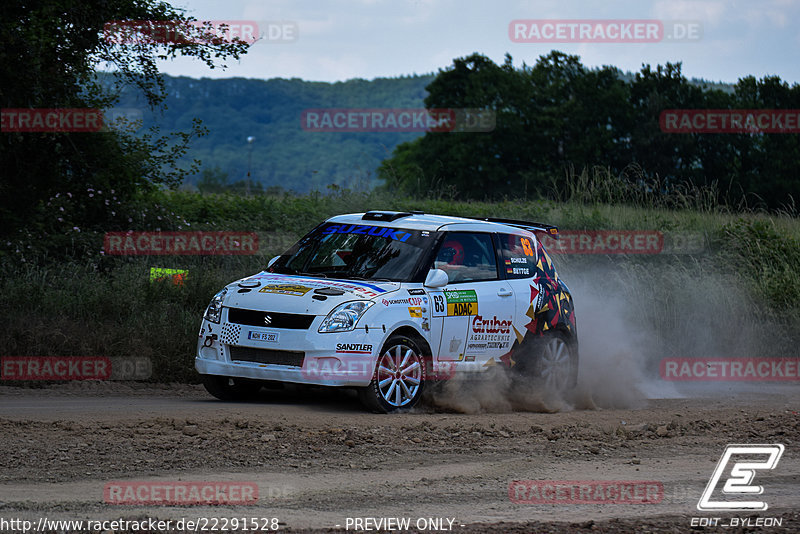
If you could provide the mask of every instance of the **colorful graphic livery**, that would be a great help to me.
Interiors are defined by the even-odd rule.
[[[557,229],[549,225],[502,219],[473,219],[414,213],[373,211],[361,214],[340,215],[324,222],[279,257],[271,259],[265,271],[229,284],[212,298],[200,327],[195,364],[209,393],[223,400],[240,400],[252,396],[266,383],[278,382],[355,388],[367,408],[383,413],[412,408],[430,384],[453,377],[455,373],[480,373],[495,365],[506,365],[516,377],[532,386],[562,391],[575,385],[578,369],[578,344],[572,296],[536,235],[557,236]]]

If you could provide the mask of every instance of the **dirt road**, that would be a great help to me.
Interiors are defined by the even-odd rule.
[[[363,522],[363,518],[409,518],[411,527],[436,531],[575,532],[690,531],[690,517],[741,517],[782,518],[782,526],[772,530],[788,532],[800,530],[800,388],[789,386],[744,390],[739,386],[705,395],[702,388],[672,392],[669,398],[638,400],[625,409],[576,409],[554,413],[505,410],[501,413],[462,413],[426,407],[410,414],[384,416],[365,413],[353,395],[319,390],[264,392],[257,402],[237,404],[214,401],[199,387],[75,383],[43,389],[0,388],[0,518],[64,519],[277,517],[280,530],[392,527],[392,523]],[[775,469],[756,473],[770,508],[764,512],[698,512],[696,505],[724,449],[728,443],[782,443],[786,452]],[[258,502],[242,506],[137,506],[106,504],[103,488],[112,481],[162,481],[252,482],[258,485]],[[508,486],[513,480],[648,481],[663,484],[663,498],[657,503],[623,504],[524,504],[511,501]],[[727,527],[724,532],[753,531]]]

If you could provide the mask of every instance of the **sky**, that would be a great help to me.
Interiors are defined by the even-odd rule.
[[[327,82],[434,73],[451,65],[453,59],[477,52],[500,64],[508,52],[516,65],[536,63],[537,58],[555,49],[580,56],[582,63],[590,67],[613,65],[625,71],[638,72],[643,64],[683,63],[684,76],[733,83],[742,77],[776,75],[791,83],[800,83],[800,0],[640,0],[603,1],[575,0],[171,0],[172,5],[183,8],[198,19],[216,21],[254,21],[269,38],[255,44],[239,61],[228,61],[226,70],[209,70],[202,63],[184,58],[159,64],[165,74],[215,78],[295,78]],[[555,35],[558,20],[563,30],[574,20],[602,22],[601,30],[614,37],[614,23],[623,24],[636,20],[660,23],[663,29],[653,42],[540,42]],[[538,21],[524,24],[522,34],[538,42],[513,42],[509,32],[510,23],[521,20]]]

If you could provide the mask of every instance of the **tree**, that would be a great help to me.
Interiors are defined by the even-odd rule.
[[[553,50],[530,67],[513,68],[510,55],[501,66],[478,54],[456,59],[451,67],[440,71],[428,87],[429,95],[425,102],[427,108],[480,108],[496,113],[496,129],[490,133],[454,134],[426,133],[423,137],[397,146],[391,158],[384,161],[378,172],[390,188],[418,195],[440,192],[464,198],[526,197],[530,194],[569,193],[570,185],[560,180],[566,170],[602,167],[611,188],[662,197],[668,202],[681,200],[682,191],[720,192],[721,200],[736,206],[744,196],[753,196],[761,206],[794,209],[800,178],[796,170],[800,154],[800,136],[788,133],[667,133],[660,126],[661,112],[671,109],[762,109],[795,110],[800,108],[800,85],[790,86],[776,77],[744,78],[733,88],[685,79],[679,62],[653,68],[646,64],[633,76],[626,76],[613,66],[587,70],[578,57]]]
[[[201,176],[197,183],[197,189],[202,193],[223,193],[228,185],[229,176],[219,167],[217,166],[213,168],[206,168],[201,172]]]
[[[106,109],[114,105],[123,86],[134,86],[142,93],[148,108],[158,110],[166,95],[156,62],[181,56],[192,57],[215,69],[228,57],[236,59],[247,50],[248,44],[238,39],[227,41],[213,32],[211,23],[200,23],[183,11],[159,0],[43,0],[36,2],[9,0],[0,4],[0,76],[3,82],[0,92],[0,108],[75,108]],[[110,229],[127,221],[120,217],[126,205],[142,192],[157,186],[176,187],[189,169],[178,168],[175,163],[185,152],[190,140],[204,131],[197,121],[191,131],[161,135],[156,127],[141,137],[123,129],[106,128],[98,132],[3,132],[0,136],[4,178],[0,184],[0,217],[4,222],[1,234],[63,232],[69,224]],[[107,30],[115,21],[127,21],[116,28],[141,28],[125,39]],[[70,217],[54,217],[48,204],[59,198]],[[95,193],[114,190],[114,202]],[[170,40],[158,37],[165,27],[173,32]],[[113,74],[97,74],[99,65],[111,70]]]
[[[628,136],[632,115],[628,102],[629,88],[622,80],[618,69],[607,67],[596,70],[587,70],[577,57],[554,51],[540,58],[533,67],[514,68],[509,55],[501,66],[478,54],[454,60],[453,66],[440,72],[427,88],[429,94],[424,104],[429,108],[476,108],[493,112],[496,117],[496,128],[490,133],[427,134],[423,137],[397,147],[393,157],[382,164],[379,173],[391,187],[416,194],[445,189],[463,198],[493,198],[526,196],[530,193],[543,194],[557,175],[568,165],[583,166],[601,162],[621,170],[629,161]]]
[[[800,135],[790,133],[758,133],[734,135],[740,163],[739,171],[742,190],[755,194],[760,199],[759,203],[771,207],[796,207],[794,203],[800,200],[800,174],[797,163],[800,159]],[[735,88],[735,96],[737,107],[744,109],[775,109],[796,110],[800,109],[800,84],[789,85],[776,76],[767,76],[757,81],[752,75],[739,80]]]

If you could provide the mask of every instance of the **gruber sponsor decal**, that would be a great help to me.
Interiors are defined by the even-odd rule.
[[[467,350],[482,351],[486,349],[504,349],[510,347],[512,319],[499,319],[495,316],[490,319],[484,319],[482,316],[478,315],[473,318],[472,323],[471,332],[468,339]]]
[[[300,285],[286,284],[269,284],[258,291],[261,293],[268,293],[298,296],[303,296],[313,288]]]
[[[335,233],[368,235],[376,237],[382,237],[403,242],[407,241],[411,234],[407,231],[386,227],[359,225],[332,225],[322,229],[322,235],[327,235]]]
[[[509,334],[512,321],[510,320],[503,320],[499,319],[495,316],[490,319],[485,319],[479,315],[472,320],[472,331],[475,333],[498,334],[497,333]]]
[[[370,344],[336,344],[336,353],[370,354],[372,353],[373,346]]]

